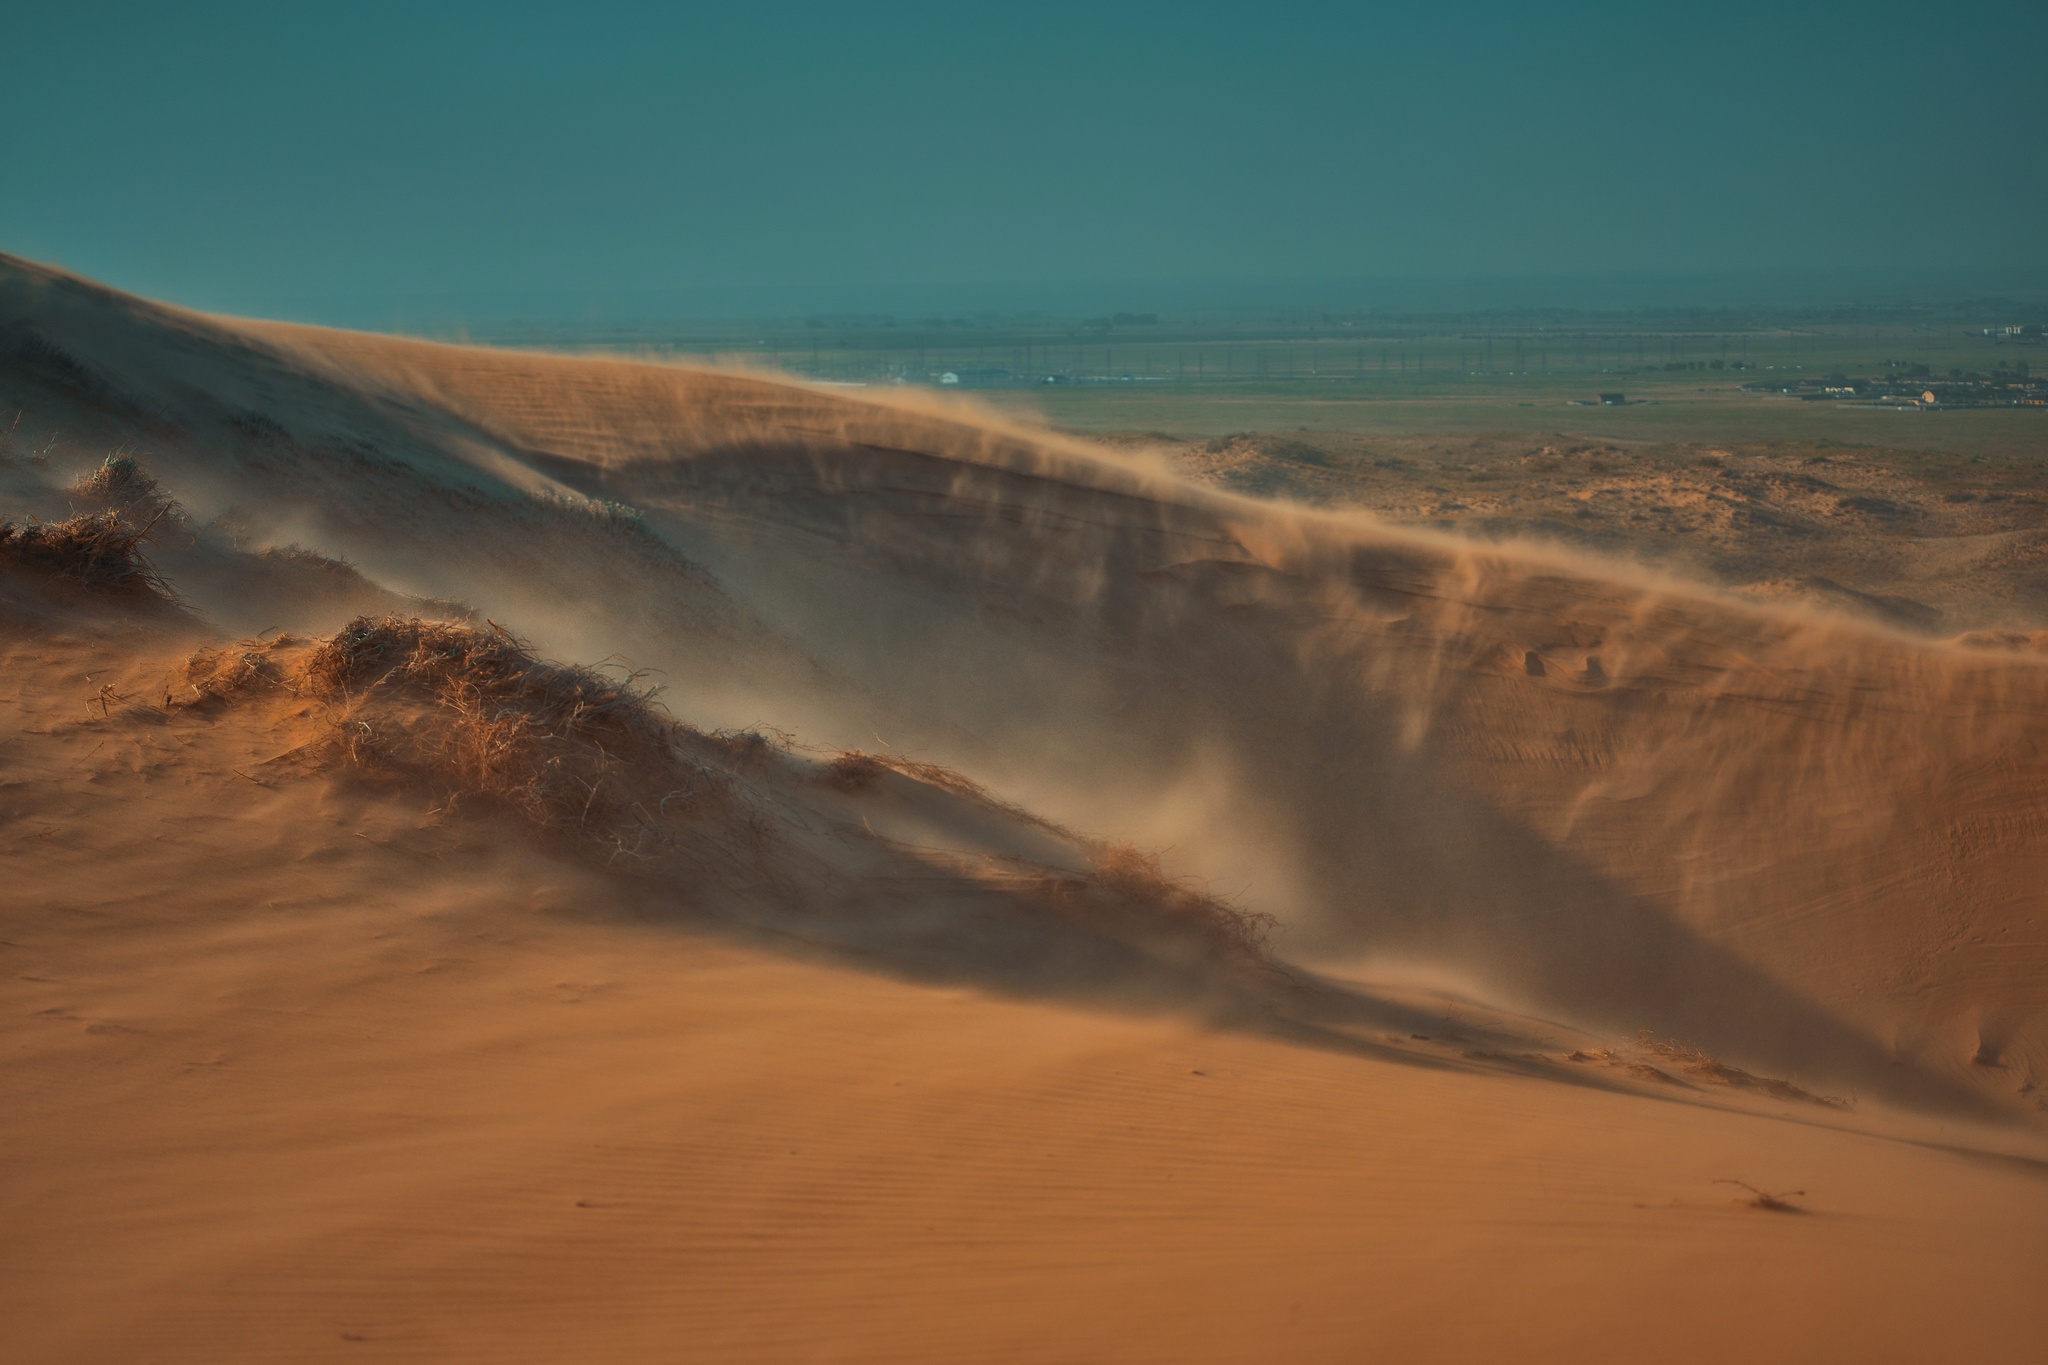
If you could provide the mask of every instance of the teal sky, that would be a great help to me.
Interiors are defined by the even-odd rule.
[[[0,96],[0,248],[199,306],[264,310],[304,299],[534,291],[771,290],[793,297],[912,289],[974,305],[976,292],[1103,286],[1136,297],[1152,284],[1906,270],[1981,279],[2040,272],[2048,228],[2048,4],[2006,4],[921,4],[100,4],[9,5]]]

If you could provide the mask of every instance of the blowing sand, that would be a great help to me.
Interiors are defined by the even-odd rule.
[[[2048,1264],[2048,912],[2048,669],[2034,651],[1969,647],[1814,611],[1791,611],[1561,550],[1474,543],[1196,488],[1145,455],[1113,456],[957,409],[880,404],[766,379],[231,322],[156,306],[9,257],[0,262],[0,425],[11,420],[0,520],[142,534],[135,576],[0,553],[0,949],[1,1337],[9,1360],[2013,1360],[2040,1358]]]

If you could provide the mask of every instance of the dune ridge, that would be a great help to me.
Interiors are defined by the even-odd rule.
[[[1688,1156],[1690,1179],[1806,1189],[1809,1177],[1756,1168],[1794,1149],[1837,1164],[1871,1210],[1909,1179],[1951,1192],[2000,1259],[1941,1251],[1925,1282],[1982,1307],[1985,1358],[2023,1358],[2011,1306],[2040,1263],[2038,1154],[2048,1104],[2048,659],[1758,604],[1618,562],[1519,545],[1477,545],[1359,517],[1237,497],[1179,480],[1161,462],[986,418],[961,405],[850,394],[759,376],[455,346],[202,316],[0,257],[0,512],[25,526],[110,517],[171,595],[119,596],[30,564],[0,570],[12,727],[9,847],[46,874],[10,934],[73,976],[24,976],[22,1019],[77,1028],[36,1045],[55,1132],[89,1127],[73,1066],[111,1037],[145,1068],[154,1039],[220,1036],[269,1079],[222,1080],[283,1146],[300,1151],[294,1104],[327,1113],[222,999],[290,1013],[270,975],[326,1002],[293,1045],[346,1059],[346,1096],[395,1087],[488,1147],[632,1186],[623,1168],[573,1153],[633,1131],[642,1151],[672,1152],[646,1186],[743,1246],[747,1216],[789,1229],[811,1214],[707,1204],[679,1172],[759,1170],[708,1127],[685,1162],[648,1125],[653,1071],[679,1068],[723,1115],[767,1104],[808,1135],[835,1125],[766,1082],[753,1099],[711,1059],[667,1052],[671,1026],[722,1039],[755,990],[810,1033],[736,1043],[756,1074],[842,1093],[775,1040],[884,1027],[894,1056],[956,1016],[963,1039],[1067,1079],[960,1081],[924,1121],[1044,1103],[1091,1127],[1124,1069],[1212,1047],[1248,1073],[1313,1077],[1259,1092],[1309,1131],[1376,1122],[1415,1155],[1507,1094],[1530,1125],[1505,1141],[1544,1145],[1597,1111],[1647,1137],[1617,1178],[1643,1201],[1596,1193],[1592,1175],[1571,1179],[1618,1229],[1661,1191],[1663,1153],[1692,1152],[1705,1131],[1749,1156],[1743,1171]],[[1255,1206],[1331,1254],[1347,1235],[1278,1172],[1300,1153],[1281,1121],[1204,1108],[1214,1134],[1157,1139],[1226,1166],[1255,1151]],[[996,1282],[1045,1285],[1034,1256],[1112,1257],[1129,1227],[1170,1219],[1143,1144],[1113,1147],[1136,1221],[1031,1234],[1042,1251],[973,1262]],[[901,1320],[859,1307],[854,1241],[814,1265],[841,1321],[867,1323],[850,1358],[969,1358],[966,1318],[939,1314],[908,1350]],[[400,1298],[340,1186],[310,1182],[295,1219],[263,1234]],[[334,1325],[354,1290],[275,1289],[345,1343],[412,1342],[409,1358],[452,1358],[450,1343],[509,1339],[479,1318],[457,1331],[427,1306],[388,1321]],[[178,1204],[160,1226],[201,1230],[209,1271],[176,1358],[203,1358],[257,1224]],[[585,1074],[548,1070],[581,1116],[514,1116],[526,1082],[508,1058],[554,1053],[528,1003],[566,991]],[[675,1242],[653,1225],[602,1244],[635,1312],[608,1329],[625,1355],[659,1346],[648,1264],[674,1267]],[[495,1302],[477,1268],[512,1244],[539,1265],[581,1235],[525,1215],[448,1252],[447,1302]],[[722,1281],[711,1259],[684,1277],[752,1306],[701,1339],[719,1355],[774,1359],[774,1277]],[[372,1006],[441,1041],[443,1098],[379,1073]],[[925,1151],[894,1120],[854,1124],[856,1224],[945,1258],[863,1202],[892,1149]],[[336,1110],[348,1179],[399,1199],[361,1158],[382,1141],[438,1170],[433,1125],[404,1137]],[[141,1329],[94,1326],[78,1298],[37,1358],[114,1356]],[[1255,1358],[1249,1338],[1168,1332],[1129,1358]],[[99,1208],[54,1146],[39,1147],[49,1207]],[[227,1143],[227,1111],[164,1103],[183,1142]],[[86,1233],[48,1232],[75,1266],[136,1215],[107,1211]],[[1028,1312],[1006,1323],[986,1359],[1044,1358]],[[1360,1324],[1338,1312],[1300,1358],[1349,1358]],[[1431,1327],[1369,1294],[1392,1340],[1427,1353]],[[145,981],[117,925],[182,963],[166,981]],[[1791,1351],[1823,1342],[1793,1297],[1770,1298]],[[1532,1358],[1570,1359],[1587,1321],[1563,1312]],[[445,998],[379,954],[416,953],[449,965]],[[627,958],[691,980],[719,1010],[692,1011]],[[94,1136],[77,1150],[156,1171],[170,1158]],[[1829,1282],[1830,1323],[1895,1279]],[[1526,1341],[1513,1317],[1479,1315],[1466,1345]],[[1650,1267],[1682,1263],[1688,1237],[1660,1223]],[[1390,1207],[1383,1187],[1335,1177],[1357,1210]],[[588,985],[546,983],[547,956],[591,965]],[[1385,1234],[1422,1237],[1427,1208],[1404,1205]],[[122,880],[187,888],[154,910]],[[295,1307],[249,1339],[286,1350]],[[493,919],[486,905],[544,904],[552,918]],[[1766,1233],[1725,1242],[1777,1266]],[[1919,1343],[1935,1316],[1868,1348]],[[1414,1155],[1449,1190],[1473,1177]]]
[[[6,282],[17,352],[73,357],[62,377],[110,411],[188,505],[217,508],[230,480],[254,525],[305,538],[403,593],[465,601],[577,658],[621,655],[659,671],[711,726],[762,721],[847,749],[889,743],[981,777],[1065,822],[1150,845],[1205,849],[1181,864],[1284,918],[1283,946],[1328,962],[1363,955],[1434,958],[1477,971],[1513,998],[1624,1028],[1650,1027],[1783,1069],[1827,1070],[1873,1085],[1902,1064],[1968,1088],[2013,1093],[2036,1082],[2044,1037],[2036,885],[2048,815],[2039,762],[2048,722],[2048,673],[2033,658],[1959,649],[1830,618],[1759,609],[1548,552],[1491,550],[1201,491],[1149,468],[1013,429],[761,379],[607,361],[505,353],[182,315],[16,263]]]

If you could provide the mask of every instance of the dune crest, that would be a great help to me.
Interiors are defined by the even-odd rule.
[[[2048,661],[2023,634],[1950,642],[1746,602],[1610,560],[1447,538],[1193,487],[1154,462],[909,397],[857,397],[764,376],[481,349],[201,316],[0,257],[0,841],[12,878],[0,949],[20,1103],[0,1107],[0,1142],[16,1154],[0,1278],[9,1359],[794,1359],[1357,1360],[1362,1342],[1413,1359],[2031,1359],[2048,1203],[2041,1072],[2048,1064]]]
[[[1653,1028],[1761,1067],[1899,1097],[1966,1094],[2029,1112],[2047,1038],[2039,883],[2048,831],[2048,673],[2032,655],[1954,648],[1823,616],[1781,613],[1549,551],[1483,548],[1199,490],[1150,467],[1032,432],[750,376],[470,348],[186,315],[15,261],[3,281],[15,404],[72,448],[134,447],[202,524],[232,525],[243,544],[298,543],[352,565],[383,593],[464,602],[574,658],[621,656],[660,673],[685,717],[707,728],[780,725],[830,749],[878,746],[962,770],[1059,822],[1150,847],[1284,921],[1276,946],[1303,962],[1432,961],[1464,971],[1505,1000],[1618,1030]],[[254,627],[229,589],[193,603],[225,624]]]

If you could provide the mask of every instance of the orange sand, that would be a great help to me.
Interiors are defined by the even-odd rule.
[[[25,413],[0,472],[1,515],[63,515],[67,482],[115,446],[131,447],[189,514],[157,554],[184,607],[136,607],[0,573],[0,1058],[0,1347],[13,1360],[1974,1360],[2038,1360],[2048,1259],[2048,912],[2048,670],[2037,660],[1759,607],[1589,559],[1471,545],[1197,490],[1164,471],[952,411],[881,405],[767,380],[227,322],[164,309],[7,257],[0,266],[0,403]],[[952,765],[1065,827],[1165,849],[1169,865],[1284,921],[1272,944],[1303,989],[1035,950],[1038,921],[962,909],[963,867],[996,867],[1050,827],[916,785],[830,798],[796,781],[755,793],[805,870],[745,895],[633,873],[486,805],[447,815],[444,792],[273,760],[324,721],[285,698],[209,711],[157,696],[192,650],[273,626],[328,633],[357,611],[432,610],[460,600],[566,658],[653,666],[685,721],[782,727],[819,751],[878,747]],[[292,542],[352,563],[352,575],[255,553]]]

